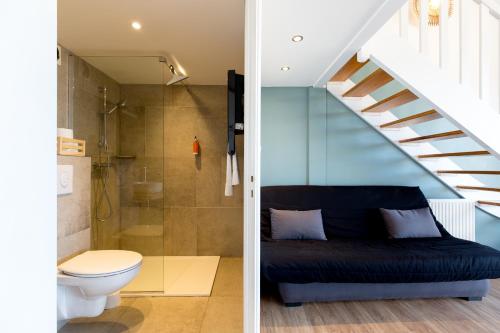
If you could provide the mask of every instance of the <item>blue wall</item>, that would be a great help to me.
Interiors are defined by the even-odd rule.
[[[262,112],[261,120],[263,127],[261,134],[262,146],[261,157],[262,163],[261,168],[266,171],[261,175],[261,182],[266,185],[295,184],[307,184],[308,154],[308,142],[307,138],[308,128],[308,88],[273,88],[272,91],[263,90],[262,99],[262,105],[273,112]]]
[[[291,88],[262,88],[262,185],[316,184],[321,185],[397,185],[420,186],[427,198],[453,198],[457,196],[419,165],[390,143],[324,89],[301,87]],[[500,220],[477,209],[477,227],[476,234],[478,241],[500,249]]]

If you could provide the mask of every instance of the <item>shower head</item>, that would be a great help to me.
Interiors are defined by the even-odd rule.
[[[113,106],[110,110],[105,113],[108,115],[110,115],[119,108],[123,108],[125,107],[127,102],[126,99],[122,99],[124,100],[121,100]]]
[[[174,65],[170,65],[168,66],[172,74],[172,78],[165,84],[168,86],[169,86],[182,81],[188,78],[189,78],[189,76],[181,74],[179,75],[175,70],[173,66]]]
[[[181,75],[173,74],[172,78],[165,84],[168,86],[169,86],[178,82],[180,82],[190,77],[183,75]]]

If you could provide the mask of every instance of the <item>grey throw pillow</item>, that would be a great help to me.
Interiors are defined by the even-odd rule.
[[[291,239],[294,240],[326,240],[322,219],[321,210],[298,211],[290,210],[278,210],[270,208],[271,224],[271,231],[272,239],[279,240]]]
[[[380,211],[383,217],[388,233],[391,238],[413,238],[436,237],[441,237],[441,234],[436,225],[429,208],[425,208],[409,210],[393,210],[380,208]]]

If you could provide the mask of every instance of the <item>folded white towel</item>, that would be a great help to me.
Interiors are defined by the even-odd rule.
[[[231,156],[228,152],[226,160],[226,173],[225,192],[225,196],[231,196],[233,195],[233,191],[232,186],[239,185],[239,178],[238,165],[236,153],[235,153]]]
[[[238,169],[237,156],[235,152],[232,156],[232,185],[239,185],[239,174]]]
[[[232,167],[231,156],[228,152],[226,162],[226,173],[225,192],[225,196],[231,196],[233,195],[232,184]]]

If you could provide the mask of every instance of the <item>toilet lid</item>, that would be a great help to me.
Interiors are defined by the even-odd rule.
[[[58,266],[58,269],[64,273],[69,275],[83,277],[95,277],[112,275],[127,271],[134,268],[142,263],[142,255],[136,252],[120,250],[101,250],[97,251],[88,251],[69,260]]]

